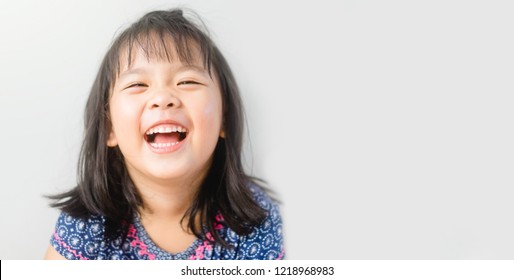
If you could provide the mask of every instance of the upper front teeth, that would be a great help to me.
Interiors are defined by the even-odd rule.
[[[180,132],[186,132],[186,129],[182,127],[178,126],[173,126],[169,127],[160,127],[152,128],[145,134],[149,135],[155,133],[163,133]]]

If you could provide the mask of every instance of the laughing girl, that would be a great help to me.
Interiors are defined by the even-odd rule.
[[[90,93],[85,112],[85,135],[79,161],[78,185],[70,191],[50,197],[54,200],[52,206],[61,210],[46,256],[48,259],[282,259],[284,255],[281,219],[277,204],[257,182],[245,173],[241,161],[244,115],[241,100],[234,77],[223,55],[200,27],[186,18],[181,10],[150,12],[119,35],[114,41],[104,58]]]

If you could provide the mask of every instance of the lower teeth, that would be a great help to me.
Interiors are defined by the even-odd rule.
[[[173,146],[179,143],[178,140],[177,142],[171,143],[150,143],[151,146],[155,148],[161,148]]]

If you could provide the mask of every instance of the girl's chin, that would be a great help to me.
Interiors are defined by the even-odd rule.
[[[160,181],[167,181],[172,182],[177,181],[183,181],[187,179],[187,174],[178,170],[163,170],[157,169],[159,170],[153,170],[149,172],[149,179],[152,179]]]
[[[146,173],[148,177],[147,180],[152,180],[158,182],[162,184],[170,185],[177,184],[191,184],[195,185],[195,182],[201,181],[205,176],[207,172],[208,168],[199,168],[198,166],[185,163],[181,166],[165,164],[161,165],[154,165],[148,169]]]
[[[146,173],[149,179],[160,181],[179,182],[186,182],[191,181],[200,176],[198,172],[191,172],[191,170],[196,170],[198,167],[190,166],[185,164],[180,166],[174,165],[162,164],[164,165],[155,165],[148,168]]]

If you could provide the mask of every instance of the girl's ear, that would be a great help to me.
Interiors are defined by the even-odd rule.
[[[107,146],[113,148],[111,147],[116,147],[118,145],[116,136],[114,132],[111,127],[109,135],[107,142]]]
[[[222,124],[220,131],[219,137],[220,136],[221,138],[225,138],[225,133],[224,124]]]

